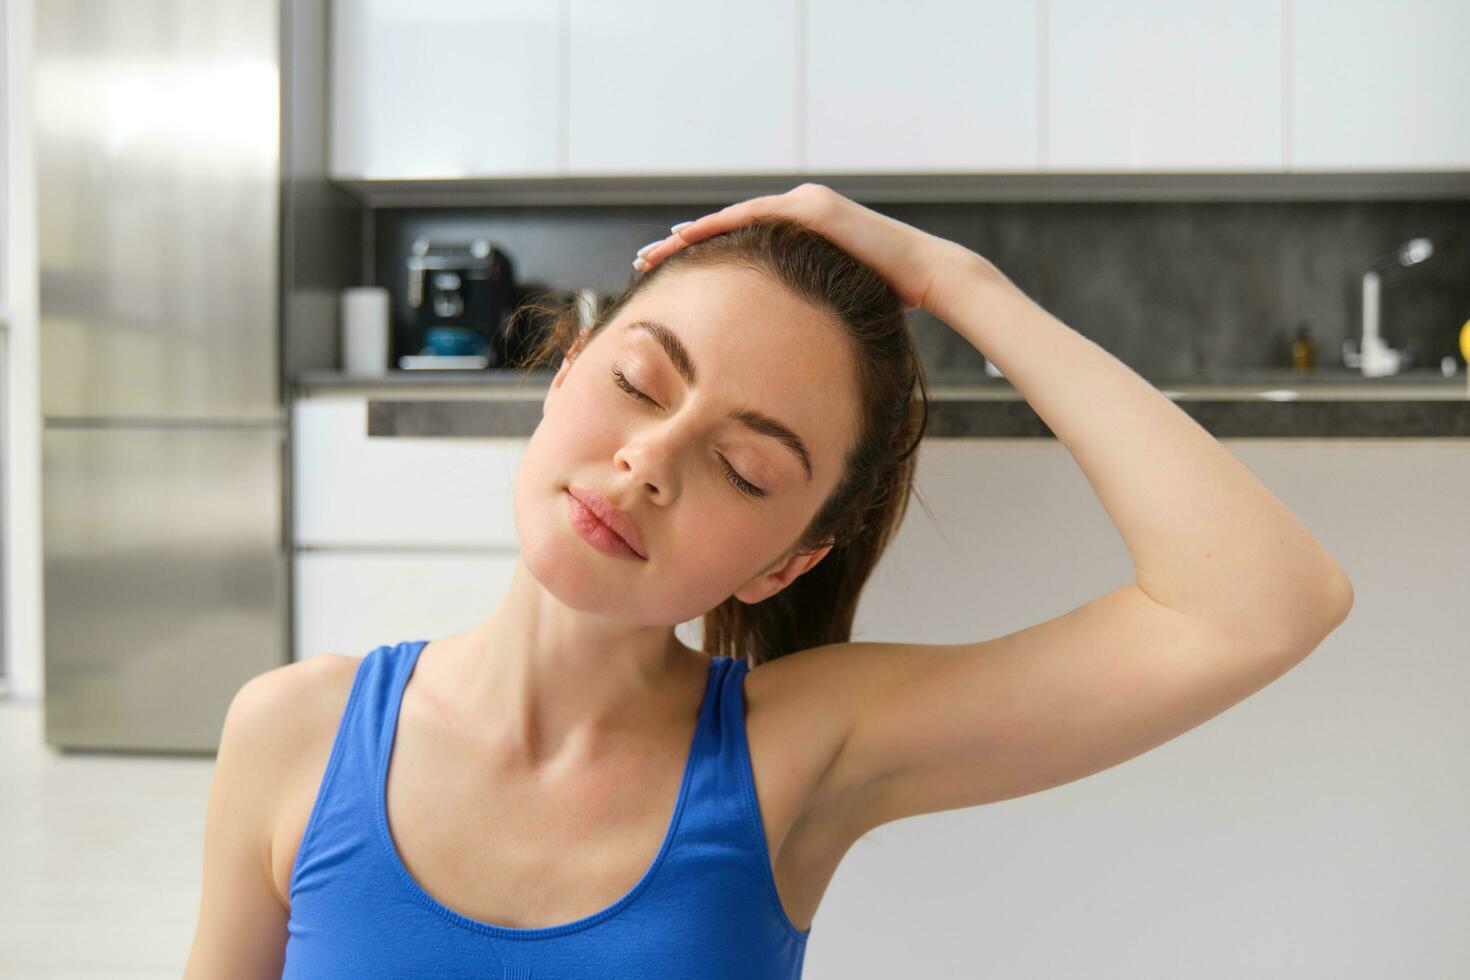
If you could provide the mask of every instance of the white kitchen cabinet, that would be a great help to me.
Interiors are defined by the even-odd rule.
[[[1179,3],[1174,0],[1049,0],[1043,41],[1046,67],[1043,170],[1061,172],[1280,171],[1284,166],[1282,58],[1282,0],[1236,0],[1230,3]]]
[[[1411,3],[1371,3],[1364,0],[1285,0],[1290,17],[1292,146],[1289,163],[1292,170],[1372,170],[1376,171],[1463,170],[1470,167],[1470,59],[1470,5],[1461,0],[1417,0]]]
[[[563,70],[559,3],[554,0],[332,0],[332,43],[330,173],[333,178],[447,178],[557,175],[559,171]]]
[[[361,655],[377,645],[437,636],[465,629],[487,616],[504,596],[519,550],[512,512],[513,477],[528,439],[367,437],[367,396],[355,395],[301,397],[293,403],[294,649],[297,660],[328,651]]]
[[[518,549],[512,509],[513,478],[529,438],[505,439],[367,437],[367,397],[355,396],[301,398],[293,403],[293,538],[298,547],[472,547]]]
[[[295,630],[294,647],[298,661],[327,651],[361,656],[376,646],[418,639],[430,639],[469,628],[484,619],[500,604],[507,590],[518,552],[466,553],[395,551],[306,551],[294,555]]]
[[[1416,171],[1470,169],[1470,61],[1461,52],[1470,33],[1470,4],[1447,0],[1388,5],[1360,0],[1263,0],[1180,4],[1167,0],[1018,0],[916,0],[898,17],[875,0],[765,0],[723,5],[641,0],[609,5],[587,0],[332,0],[331,175],[343,179],[839,173]]]
[[[778,173],[798,171],[796,100],[799,5],[783,0],[747,0],[741,3],[689,3],[682,0],[627,0],[617,3],[569,0],[568,172],[571,176]]]
[[[954,0],[919,0],[902,5],[903,16],[895,17],[893,4],[876,0],[809,0],[805,7],[805,172],[895,172],[1036,171],[1040,165],[1037,121],[1038,0],[959,3]]]

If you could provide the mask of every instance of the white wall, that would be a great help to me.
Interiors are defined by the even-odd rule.
[[[31,115],[32,90],[31,63],[34,0],[4,0],[4,70],[3,145],[6,158],[6,175],[0,219],[4,221],[5,302],[8,306],[9,322],[6,337],[4,391],[4,485],[1,489],[4,550],[4,627],[3,640],[7,689],[17,699],[38,700],[42,693],[42,581],[41,538],[39,356],[36,202]]]
[[[1470,624],[1462,614],[1470,584],[1470,440],[1223,440],[1332,553],[1355,583],[1355,606],[1346,622],[1309,657],[1274,683],[1202,725],[1122,765],[1037,794],[976,808],[928,814],[882,826],[856,843],[835,875],[813,924],[805,975],[812,980],[894,977],[1115,978],[1461,977],[1470,961],[1470,836],[1463,831],[1470,791],[1464,772],[1470,737]],[[913,502],[898,537],[877,570],[855,618],[855,640],[953,642],[998,636],[1057,615],[1133,578],[1129,556],[1080,469],[1061,445],[1051,441],[974,440],[921,446],[918,481],[934,517]]]

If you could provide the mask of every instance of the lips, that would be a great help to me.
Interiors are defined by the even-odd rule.
[[[630,549],[643,558],[647,559],[647,553],[638,534],[636,527],[630,517],[603,494],[593,489],[576,485],[569,485],[567,490],[602,522],[628,545]]]

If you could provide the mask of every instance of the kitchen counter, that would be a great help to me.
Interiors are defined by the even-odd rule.
[[[1217,438],[1470,438],[1470,403],[1464,374],[1445,379],[1437,369],[1413,368],[1390,377],[1365,379],[1354,369],[1327,367],[1302,376],[1288,369],[1257,368],[1147,379]],[[527,438],[540,421],[542,401],[553,372],[483,371],[394,371],[381,378],[354,378],[335,371],[310,371],[297,376],[295,397],[330,395],[368,398],[368,435],[387,437]],[[1053,434],[1009,382],[1002,378],[937,372],[928,377],[931,398],[927,438],[1054,438]]]

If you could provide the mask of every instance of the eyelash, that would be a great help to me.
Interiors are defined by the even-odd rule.
[[[728,480],[741,492],[757,500],[766,496],[766,491],[744,479],[735,471],[724,457],[717,453],[725,471]],[[616,367],[612,367],[613,383],[632,396],[656,407],[658,403],[629,383],[623,373]]]

